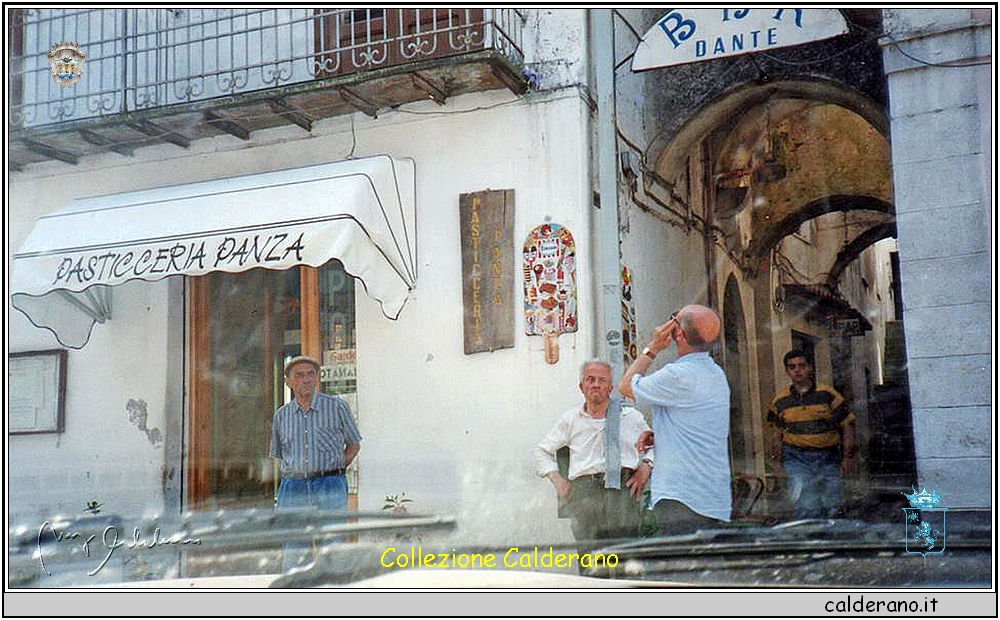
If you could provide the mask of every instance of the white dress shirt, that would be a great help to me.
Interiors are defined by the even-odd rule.
[[[592,418],[581,406],[564,413],[535,449],[536,472],[542,477],[558,470],[556,451],[565,446],[569,446],[570,454],[568,476],[570,480],[586,475],[605,473],[605,457],[604,434],[606,418]],[[636,469],[643,458],[654,459],[654,451],[651,447],[643,456],[636,450],[636,442],[643,431],[650,430],[642,414],[634,408],[623,406],[621,414],[620,439],[621,467]]]

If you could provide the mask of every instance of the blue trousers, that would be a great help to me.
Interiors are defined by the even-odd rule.
[[[279,487],[277,502],[277,510],[299,510],[312,509],[326,511],[342,511],[347,509],[347,481],[344,475],[304,479],[284,478]],[[283,572],[291,568],[307,564],[312,560],[311,541],[300,541],[283,544]]]
[[[287,478],[283,479],[279,487],[277,504],[278,510],[298,510],[310,508],[320,510],[345,510],[347,506],[347,481],[344,475],[337,476],[326,476],[308,479],[301,479]]]
[[[840,461],[840,453],[839,449],[823,450],[814,450],[783,446],[783,467],[788,475],[790,501],[794,503],[794,518],[799,519],[840,517],[843,509],[843,482],[839,471]]]

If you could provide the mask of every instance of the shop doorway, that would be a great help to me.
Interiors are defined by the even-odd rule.
[[[273,507],[277,478],[276,463],[268,457],[272,412],[292,398],[283,380],[282,371],[286,359],[304,353],[322,361],[322,391],[346,398],[357,420],[355,300],[354,280],[335,259],[318,268],[300,267],[282,271],[255,269],[240,273],[217,272],[190,279],[188,300],[189,418],[187,474],[187,503],[189,509],[233,509]],[[348,474],[351,505],[356,506],[358,476],[356,464]]]

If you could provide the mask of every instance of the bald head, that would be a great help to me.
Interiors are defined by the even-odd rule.
[[[678,314],[679,325],[687,342],[693,349],[703,351],[709,350],[718,338],[721,327],[721,322],[717,314],[710,308],[700,305],[688,305],[681,309]]]

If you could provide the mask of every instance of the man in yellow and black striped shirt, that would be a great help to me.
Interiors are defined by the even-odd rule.
[[[817,518],[841,516],[843,505],[843,476],[853,471],[855,438],[854,433],[855,416],[848,408],[842,396],[832,387],[814,383],[813,369],[804,352],[792,349],[784,357],[784,365],[792,384],[777,393],[767,413],[767,421],[780,432],[780,454],[774,441],[770,450],[772,460],[778,461],[788,475],[789,495],[795,507],[794,518]]]

